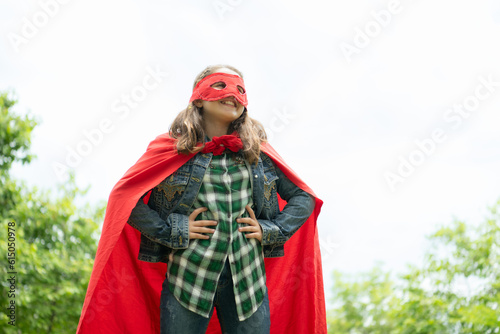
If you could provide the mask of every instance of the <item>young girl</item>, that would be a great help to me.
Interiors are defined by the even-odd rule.
[[[147,290],[154,274],[144,263],[164,262],[168,264],[161,287],[160,308],[160,333],[206,333],[215,308],[222,333],[270,333],[271,315],[269,294],[266,284],[266,265],[264,258],[284,257],[284,243],[310,218],[315,221],[322,203],[267,144],[265,131],[260,123],[249,117],[247,108],[248,102],[242,74],[236,68],[226,65],[208,66],[196,77],[188,107],[179,114],[170,127],[168,135],[160,136],[150,144],[146,153],[126,174],[112,191],[110,202],[118,202],[132,192],[140,196],[131,210],[117,210],[109,204],[95,263],[102,263],[99,252],[102,244],[111,244],[104,239],[107,220],[123,221],[123,213],[119,213],[121,218],[109,217],[116,211],[130,212],[126,220],[140,235],[140,245],[135,251],[143,268],[139,275],[140,284]],[[117,243],[133,244],[134,232],[124,229]],[[95,264],[79,328],[82,333],[82,320],[93,291],[92,279],[97,269]],[[312,276],[321,276],[316,267],[305,275],[294,273],[305,281]],[[326,330],[322,319],[314,319],[313,332]],[[309,232],[309,243],[314,245],[313,251],[318,251],[317,237]],[[320,291],[319,310],[323,308],[322,284],[314,293]],[[319,256],[318,252],[309,255],[315,267]],[[149,297],[140,297],[147,306]],[[282,306],[277,300],[273,305]],[[293,286],[287,280],[284,285]],[[134,332],[128,327],[125,332]],[[85,322],[91,327],[91,320]]]

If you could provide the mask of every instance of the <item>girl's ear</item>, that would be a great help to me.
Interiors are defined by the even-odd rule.
[[[199,108],[203,107],[202,106],[202,100],[196,100],[192,102]]]

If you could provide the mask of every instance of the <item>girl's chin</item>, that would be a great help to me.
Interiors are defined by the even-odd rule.
[[[221,116],[228,119],[232,119],[230,120],[232,121],[238,118],[241,114],[237,109],[232,109],[234,110],[224,110]]]
[[[205,116],[207,120],[222,121],[228,122],[230,123],[239,118],[243,112],[241,112],[236,109],[232,109],[234,110],[221,110],[211,113],[205,112]]]

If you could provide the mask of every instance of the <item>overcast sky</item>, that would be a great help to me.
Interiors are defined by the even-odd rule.
[[[151,140],[167,130],[177,113],[187,105],[195,76],[208,64],[231,64],[243,72],[249,99],[249,114],[266,125],[271,144],[325,203],[318,224],[324,268],[325,291],[330,295],[332,269],[355,273],[369,270],[379,260],[386,269],[401,273],[408,263],[419,264],[425,247],[425,235],[456,218],[472,223],[481,222],[489,207],[500,198],[500,62],[500,2],[492,0],[394,1],[251,1],[247,0],[185,1],[5,1],[0,1],[0,90],[14,89],[19,100],[16,111],[36,115],[41,122],[33,133],[32,150],[39,157],[28,167],[15,167],[15,174],[33,184],[52,189],[61,181],[60,171],[74,169],[80,186],[91,185],[88,201],[106,200],[113,185],[142,154]]]

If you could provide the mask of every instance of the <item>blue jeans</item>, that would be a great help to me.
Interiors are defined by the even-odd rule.
[[[228,260],[225,265],[219,279],[214,302],[221,328],[223,334],[229,333],[242,334],[249,333],[253,334],[260,333],[270,333],[270,315],[268,294],[266,290],[263,302],[254,314],[250,317],[243,321],[239,321],[237,315],[231,273]],[[208,319],[193,312],[182,306],[172,294],[169,289],[168,284],[168,279],[165,279],[162,288],[160,307],[161,334],[198,334],[205,333],[213,313],[213,306]]]

